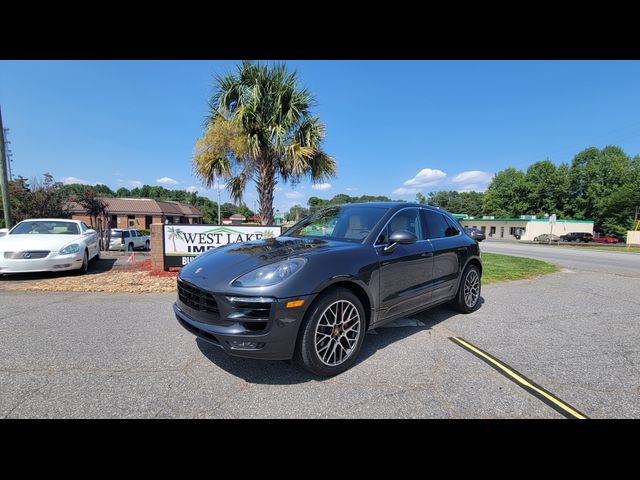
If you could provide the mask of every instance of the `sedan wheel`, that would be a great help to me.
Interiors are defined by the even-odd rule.
[[[365,330],[365,321],[364,310],[358,297],[348,290],[340,288],[328,290],[319,297],[309,309],[302,324],[295,356],[296,361],[305,369],[319,376],[331,376],[339,374],[351,367],[355,362],[363,342]]]
[[[80,275],[87,273],[89,264],[88,255],[87,251],[85,250],[81,267],[80,268],[77,272]]]

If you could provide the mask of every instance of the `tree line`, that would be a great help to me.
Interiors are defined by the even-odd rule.
[[[69,218],[66,206],[69,201],[76,201],[92,212],[101,209],[97,197],[118,198],[149,198],[157,200],[166,200],[177,201],[193,205],[200,210],[203,216],[203,222],[213,224],[218,223],[218,203],[206,197],[184,190],[172,190],[159,186],[153,186],[145,185],[131,189],[121,187],[115,191],[103,184],[92,185],[78,184],[65,184],[55,181],[52,175],[45,173],[42,178],[35,178],[30,181],[24,177],[20,176],[9,182],[9,194],[12,216],[14,224],[28,218]],[[222,218],[227,218],[236,212],[248,217],[252,217],[256,214],[244,203],[236,204],[225,202],[220,205],[221,214]],[[4,226],[4,218],[0,218],[0,228]],[[2,208],[2,201],[0,197],[0,211]]]
[[[464,213],[476,217],[484,215],[515,218],[525,215],[557,214],[558,218],[593,220],[596,232],[624,239],[626,231],[632,228],[635,210],[640,204],[640,156],[630,157],[618,146],[608,146],[602,149],[587,148],[576,155],[571,163],[563,163],[557,166],[549,160],[537,161],[524,171],[514,168],[508,168],[497,172],[485,192],[441,191],[417,194],[416,199],[419,203],[434,205],[454,213]],[[145,185],[131,189],[120,188],[115,191],[102,184],[92,186],[76,184],[66,185],[55,181],[51,175],[45,173],[42,179],[35,179],[30,182],[20,176],[8,183],[14,222],[36,217],[65,217],[64,205],[70,199],[90,201],[92,196],[130,198],[147,198],[178,201],[195,205],[202,213],[204,223],[217,223],[217,203],[194,192],[167,189],[161,186]],[[286,221],[297,221],[321,208],[334,205],[374,201],[398,201],[385,196],[353,196],[339,194],[330,199],[310,197],[306,206],[294,205],[285,214]],[[221,205],[222,217],[226,218],[236,212],[250,217],[256,214],[244,204],[236,205],[227,202]]]
[[[632,229],[636,207],[640,205],[640,156],[630,157],[619,146],[608,146],[602,149],[592,147],[579,152],[570,163],[562,163],[557,166],[549,160],[539,161],[529,166],[526,171],[510,168],[497,172],[485,192],[462,192],[448,191],[432,192],[427,196],[418,193],[417,200],[422,203],[438,206],[454,213],[465,213],[475,217],[486,215],[501,217],[518,218],[522,215],[535,215],[556,214],[558,218],[594,220],[594,230],[604,235],[624,238],[627,230]]]

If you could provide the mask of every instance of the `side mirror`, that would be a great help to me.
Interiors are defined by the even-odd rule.
[[[384,247],[383,251],[386,253],[390,253],[394,251],[400,244],[412,244],[417,241],[417,237],[412,233],[406,230],[400,230],[393,232],[390,236],[388,245]]]
[[[95,234],[96,232],[96,230],[92,229],[88,229],[83,233],[86,235]]]

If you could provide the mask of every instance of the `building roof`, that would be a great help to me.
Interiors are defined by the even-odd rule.
[[[228,218],[233,219],[245,219],[247,218],[243,215],[239,213],[234,213],[236,214],[233,214]]]
[[[141,198],[132,199],[130,198],[110,198],[100,197],[107,205],[106,209],[109,214],[139,214],[152,215],[201,216],[200,211],[194,206],[174,201],[166,201]],[[67,202],[68,211],[72,213],[85,213],[85,208],[76,202]]]

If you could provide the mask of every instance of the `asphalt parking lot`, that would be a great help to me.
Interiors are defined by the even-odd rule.
[[[638,324],[640,281],[640,255],[490,242],[482,242],[482,250],[551,260],[564,268],[562,272],[536,279],[494,284],[483,288],[481,309],[469,315],[457,314],[442,306],[368,333],[357,366],[336,378],[319,380],[284,362],[266,362],[232,358],[192,336],[177,324],[170,309],[174,294],[29,293],[0,291],[0,416],[7,418],[125,418],[129,417],[228,418],[265,417],[291,418],[564,418],[563,415],[449,339],[457,336],[490,354],[591,418],[635,418],[640,416],[640,331]]]

